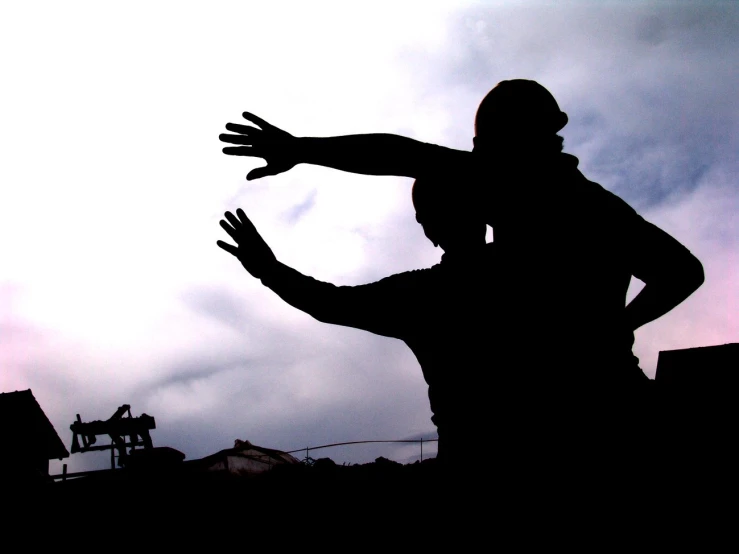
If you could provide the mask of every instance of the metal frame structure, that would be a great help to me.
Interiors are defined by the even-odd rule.
[[[70,453],[107,450],[111,450],[111,468],[115,469],[116,451],[118,454],[118,466],[125,467],[128,456],[131,451],[138,447],[149,449],[153,448],[152,442],[149,431],[156,428],[154,418],[146,414],[133,418],[130,411],[130,405],[124,405],[119,407],[109,419],[104,421],[98,420],[87,422],[82,422],[79,414],[77,414],[77,421],[69,427],[74,434]],[[108,435],[111,439],[111,444],[105,445],[96,445],[97,439],[101,435]]]

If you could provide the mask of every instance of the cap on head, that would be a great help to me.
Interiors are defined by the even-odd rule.
[[[565,126],[568,120],[567,115],[561,111],[555,99],[547,89],[535,81],[523,79],[501,81],[487,94],[478,107],[475,119],[475,136],[484,136],[500,132],[521,134],[536,133],[555,134]]]

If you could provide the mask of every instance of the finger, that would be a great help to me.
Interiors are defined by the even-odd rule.
[[[242,115],[246,120],[251,122],[257,125],[263,129],[275,129],[275,127],[259,117],[249,112],[243,112]]]
[[[238,124],[231,123],[227,123],[225,128],[229,131],[237,133],[246,135],[253,134],[256,132],[261,132],[261,130],[254,127]]]
[[[238,234],[238,232],[230,225],[225,221],[221,220],[219,224],[237,243],[239,243]]]
[[[242,145],[251,145],[254,139],[249,136],[243,135],[219,134],[219,140],[226,143]]]
[[[236,214],[244,228],[247,229],[253,230],[254,233],[257,233],[256,228],[241,208],[236,209]]]
[[[233,255],[238,257],[239,251],[237,247],[227,243],[219,240],[217,243],[218,246],[227,252]]]
[[[242,228],[243,224],[230,212],[225,212],[225,216],[230,224],[233,226],[234,230],[238,232]]]
[[[280,173],[281,171],[274,169],[267,165],[253,170],[248,173],[246,177],[247,181],[258,179],[263,177],[276,175]]]
[[[251,222],[242,209],[238,208],[236,214],[240,220],[239,223],[241,226],[239,230],[241,234],[242,238],[242,244],[248,237],[248,240],[261,240],[261,236],[252,222]]]
[[[240,156],[261,157],[257,151],[255,151],[253,147],[241,146],[236,147],[224,147],[222,150],[224,154],[231,155]]]
[[[237,208],[236,213],[236,215],[239,219],[243,225],[247,225],[251,224],[251,223],[248,217],[245,213],[241,208]]]

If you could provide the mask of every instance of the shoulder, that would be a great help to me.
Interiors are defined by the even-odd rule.
[[[569,183],[576,198],[580,197],[589,202],[595,202],[598,209],[594,214],[598,217],[605,217],[609,220],[613,218],[621,219],[625,222],[639,223],[642,219],[631,205],[618,195],[610,191],[600,184],[587,178],[577,167],[579,161],[576,157],[569,154],[563,154],[561,163],[562,171]]]

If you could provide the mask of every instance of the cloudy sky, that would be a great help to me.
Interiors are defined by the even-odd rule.
[[[408,179],[355,176],[318,167],[299,167],[286,174],[247,183],[244,175],[262,161],[223,156],[218,135],[246,109],[297,135],[323,136],[364,132],[389,132],[469,150],[476,104],[499,80],[522,77],[538,80],[552,91],[571,121],[564,129],[565,150],[579,157],[584,174],[624,198],[646,218],[670,232],[704,262],[707,283],[681,306],[637,333],[635,351],[645,372],[653,377],[660,350],[739,342],[737,275],[739,244],[739,107],[739,5],[732,2],[370,2],[38,2],[30,0],[0,7],[0,152],[0,393],[30,388],[69,449],[73,419],[107,419],[121,403],[155,417],[154,444],[178,448],[191,460],[232,446],[235,438],[286,450],[345,441],[434,437],[425,385],[413,354],[399,341],[320,323],[284,304],[214,243],[225,236],[218,223],[224,211],[243,207],[282,261],[321,280],[358,285],[393,273],[433,265],[440,257],[414,220]],[[338,462],[368,462],[380,455],[406,463],[420,454],[418,446],[375,445],[315,451]],[[75,454],[65,461],[71,471],[109,467],[107,454]]]

